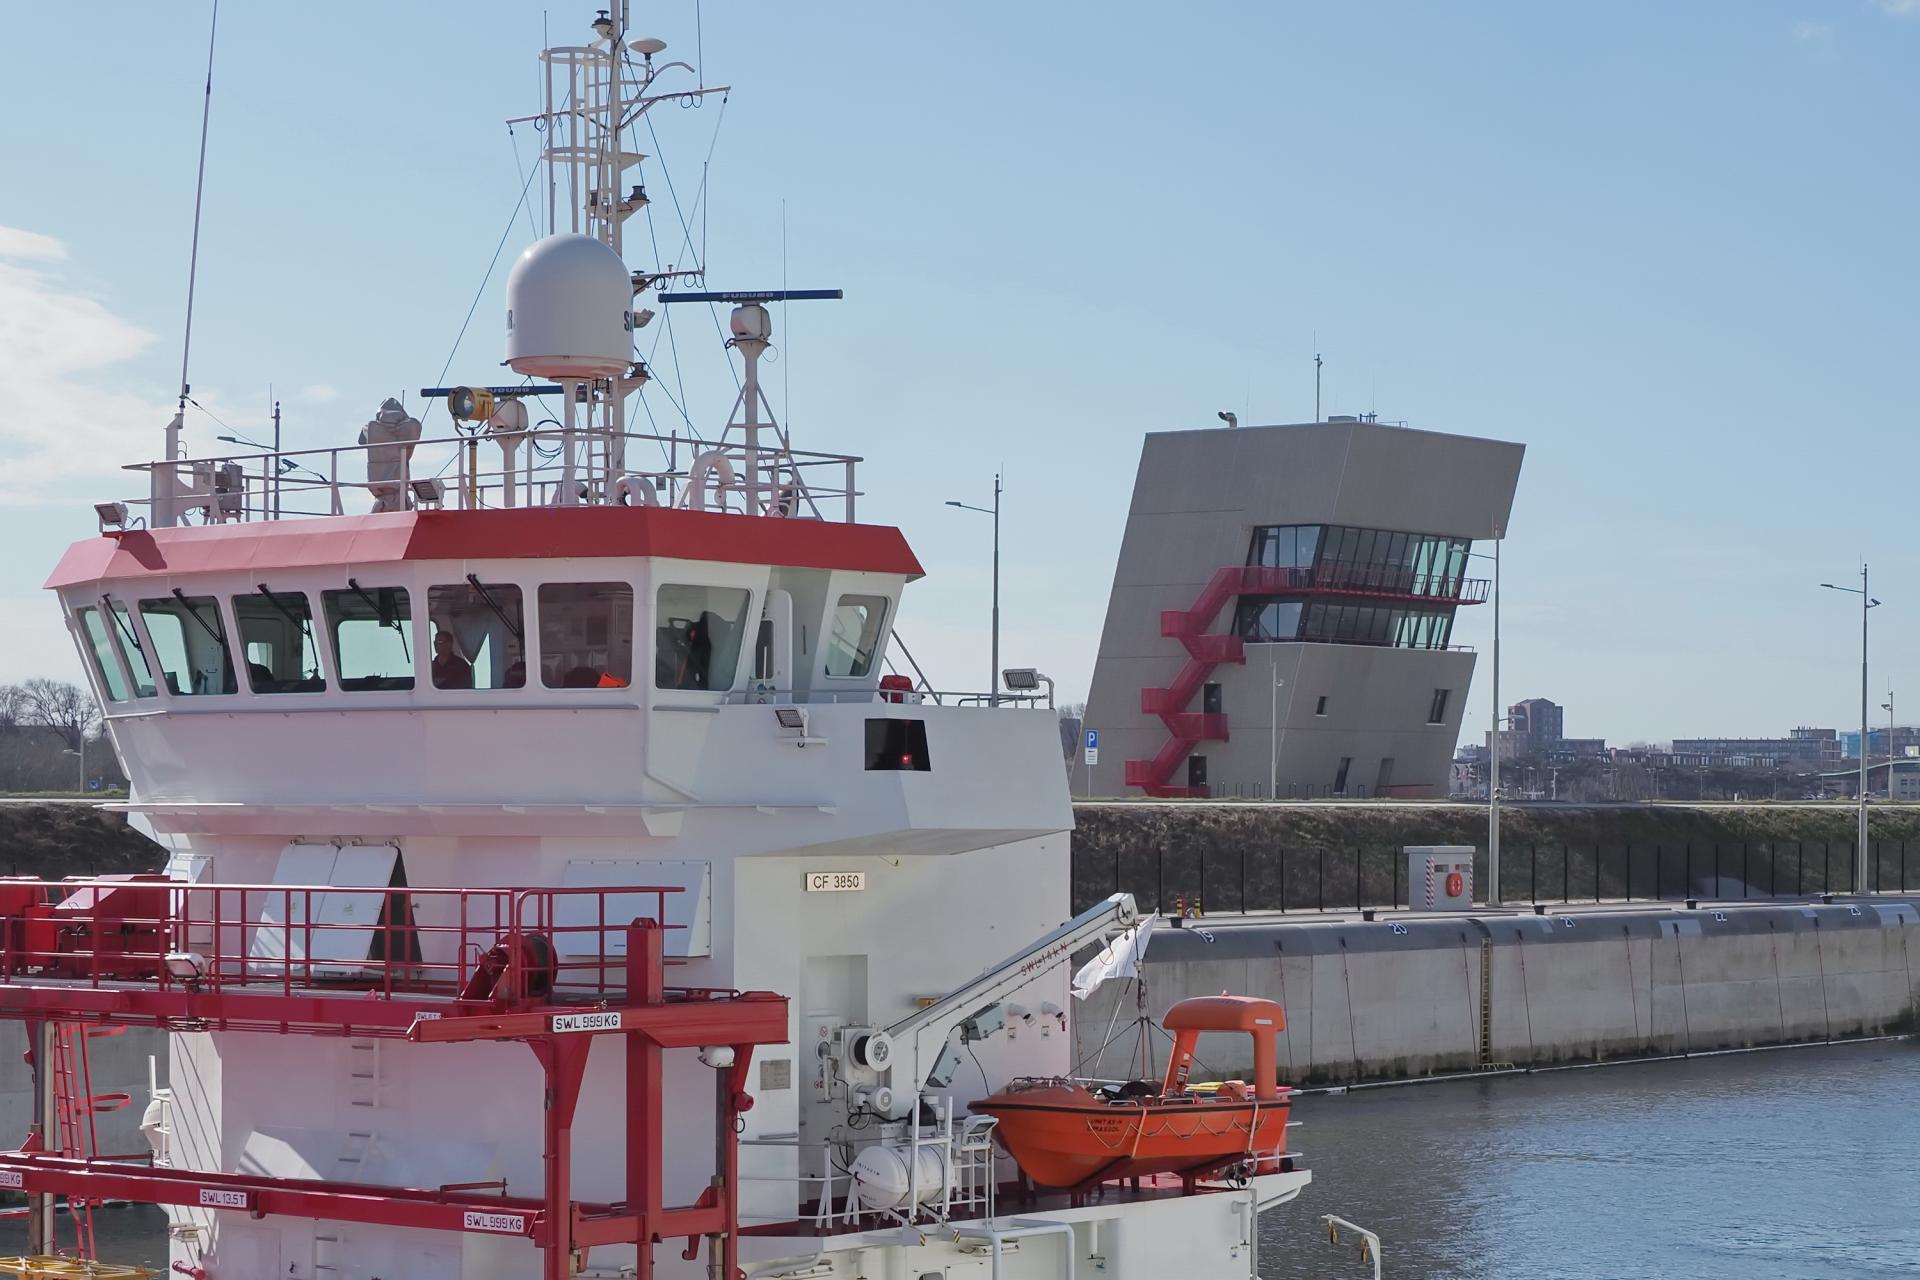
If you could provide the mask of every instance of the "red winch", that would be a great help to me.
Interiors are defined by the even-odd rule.
[[[138,978],[158,975],[167,947],[169,902],[166,876],[153,873],[100,877],[63,892],[62,886],[27,877],[0,877],[0,962],[7,972],[42,971],[63,976],[87,978]]]

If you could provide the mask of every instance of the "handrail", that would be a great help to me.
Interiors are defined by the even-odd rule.
[[[298,995],[353,994],[372,999],[434,998],[510,1002],[557,996],[575,1000],[623,997],[626,993],[626,931],[635,918],[650,918],[667,931],[687,928],[667,921],[667,895],[686,892],[678,885],[459,888],[406,886],[292,885],[190,882],[155,878],[0,879],[0,987],[53,980],[73,987],[143,987],[162,992]]]
[[[461,433],[409,441],[225,453],[131,464],[123,469],[148,474],[157,492],[163,475],[171,479],[176,508],[201,510],[212,521],[255,521],[343,514],[345,494],[355,490],[408,507],[425,503],[456,509],[499,508],[579,503],[619,506],[641,490],[659,494],[659,503],[682,508],[717,501],[719,508],[797,519],[823,519],[822,502],[839,501],[841,522],[854,521],[859,456],[763,446],[750,457],[743,443],[689,441],[686,437],[578,426],[570,432],[559,429]],[[362,454],[367,479],[342,478],[342,458]],[[634,445],[660,448],[658,465],[628,463]],[[503,449],[496,468],[479,466],[479,445]],[[126,499],[130,507],[153,506],[152,495]],[[415,492],[416,482],[434,481],[438,494]],[[319,500],[312,510],[296,510],[310,494]],[[570,494],[562,488],[570,475],[579,488]],[[692,445],[691,457],[681,462],[683,447]]]

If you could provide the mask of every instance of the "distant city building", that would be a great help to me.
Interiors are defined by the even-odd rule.
[[[1844,757],[1842,736],[1833,729],[1799,727],[1786,738],[1723,738],[1675,739],[1671,744],[1671,754],[1678,763],[1696,764],[1702,767],[1788,768],[1808,772],[1834,768]]]
[[[1888,748],[1890,729],[1883,728],[1869,730],[1869,755],[1875,757],[1884,757],[1890,754],[1900,757],[1920,756],[1920,727],[1910,726],[1899,726],[1891,728],[1892,752]],[[1854,742],[1853,758],[1857,758],[1858,733],[1851,735]]]
[[[1467,574],[1471,544],[1506,528],[1524,450],[1519,444],[1344,419],[1312,424],[1158,432],[1145,437],[1085,715],[1103,738],[1089,793],[1170,797],[1267,794],[1271,773],[1278,795],[1440,795],[1445,790],[1476,655],[1452,642],[1456,611],[1487,599],[1487,580]]]
[[[1511,732],[1526,740],[1535,751],[1549,748],[1563,738],[1564,720],[1564,708],[1545,698],[1532,698],[1510,705],[1508,709],[1508,726]]]
[[[1602,757],[1607,751],[1605,739],[1569,739],[1564,736],[1564,707],[1544,698],[1532,698],[1512,704],[1507,709],[1507,727],[1500,732],[1501,762],[1532,757]],[[1487,746],[1477,748],[1477,759],[1484,760],[1492,742],[1489,735]]]

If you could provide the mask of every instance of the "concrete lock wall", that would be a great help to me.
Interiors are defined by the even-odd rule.
[[[151,1149],[138,1128],[148,1101],[148,1055],[156,1057],[160,1083],[167,1082],[168,1049],[165,1032],[135,1026],[117,1034],[91,1036],[88,1042],[88,1079],[92,1096],[123,1094],[130,1098],[124,1105],[94,1113],[97,1152],[108,1155],[143,1155]],[[15,1146],[25,1140],[33,1120],[33,1077],[25,1058],[27,1046],[26,1025],[18,1020],[0,1020],[0,1142]]]
[[[1910,903],[1581,910],[1563,915],[1483,915],[1370,922],[1290,922],[1202,919],[1154,931],[1144,967],[1148,1010],[1156,1023],[1170,1005],[1189,996],[1229,992],[1277,999],[1287,1012],[1279,1053],[1283,1079],[1300,1085],[1397,1078],[1470,1070],[1489,1063],[1523,1066],[1699,1052],[1908,1032],[1916,1029],[1920,915]],[[1133,984],[1109,982],[1081,1007],[1077,1021],[1080,1073],[1111,1078],[1140,1074]],[[1245,1078],[1252,1065],[1248,1036],[1204,1036],[1198,1052],[1208,1078]],[[1153,1071],[1163,1067],[1168,1038],[1151,1034]],[[1490,1044],[1481,1053],[1483,1015]]]

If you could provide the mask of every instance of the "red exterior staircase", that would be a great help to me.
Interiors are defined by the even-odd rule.
[[[1152,759],[1125,761],[1125,783],[1157,798],[1206,798],[1209,788],[1170,781],[1198,742],[1229,740],[1228,721],[1224,713],[1191,712],[1186,709],[1220,663],[1244,663],[1244,643],[1240,637],[1207,633],[1226,601],[1242,593],[1269,593],[1289,589],[1297,576],[1295,570],[1254,566],[1231,566],[1217,570],[1191,609],[1161,612],[1161,635],[1179,639],[1189,658],[1170,686],[1141,690],[1141,711],[1159,716],[1169,731],[1169,740]]]

